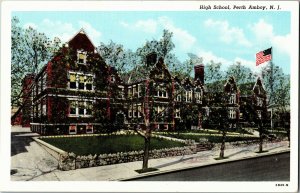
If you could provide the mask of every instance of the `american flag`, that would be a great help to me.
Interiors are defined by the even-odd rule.
[[[269,48],[263,51],[258,52],[256,55],[256,66],[257,66],[263,63],[271,60],[272,58],[272,48],[273,47]]]

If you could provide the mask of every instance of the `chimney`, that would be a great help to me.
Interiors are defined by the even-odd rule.
[[[199,79],[203,85],[204,83],[204,65],[202,64],[198,64],[200,65],[195,65],[194,67],[194,71],[195,75],[194,78],[195,80]]]

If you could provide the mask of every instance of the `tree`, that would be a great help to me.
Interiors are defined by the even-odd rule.
[[[110,41],[110,43],[108,44],[100,43],[100,45],[97,49],[102,58],[105,60],[106,64],[110,65],[116,68],[117,71],[121,74],[127,72],[132,69],[133,66],[137,64],[137,58],[135,53],[130,50],[126,50],[123,45]]]
[[[254,75],[250,68],[248,68],[241,64],[241,62],[236,62],[236,64],[234,64],[230,65],[226,72],[226,75],[227,77],[234,76],[237,82],[237,84],[242,84],[250,82],[253,82],[255,77],[254,76]]]
[[[49,60],[51,60],[50,59],[52,55],[50,47],[51,46],[51,42],[47,36],[43,33],[41,33],[31,27],[29,27],[29,28],[25,30],[25,54],[26,58],[24,58],[28,68],[29,72],[31,72],[38,73],[40,70],[43,64]]]
[[[12,19],[11,34],[11,100],[12,106],[20,106],[22,102],[21,100],[22,80],[27,70],[23,59],[25,50],[22,44],[24,41],[24,34],[23,30],[19,25],[19,20],[17,17],[13,17]]]
[[[215,96],[215,97],[219,98],[214,100],[220,101],[216,107],[215,105],[212,109],[211,107],[210,119],[213,119],[216,124],[217,129],[221,132],[222,136],[222,142],[221,142],[219,158],[222,159],[224,159],[225,144],[227,131],[229,127],[229,123],[228,106],[227,107],[228,103],[229,96],[227,93],[223,92],[222,94],[219,94]]]
[[[274,101],[276,105],[277,113],[279,116],[280,122],[287,134],[287,137],[290,143],[290,140],[290,95],[290,77],[289,75],[285,75],[285,76],[278,77],[279,84],[279,88],[275,91],[274,96]]]
[[[267,90],[268,96],[268,100],[267,107],[272,109],[271,110],[271,126],[273,129],[273,109],[277,110],[277,107],[279,107],[279,111],[284,112],[281,110],[286,110],[286,112],[290,110],[284,108],[290,107],[289,106],[290,102],[290,86],[289,78],[290,80],[290,75],[285,75],[282,69],[278,66],[277,66],[272,62],[269,64],[262,68],[262,75],[265,87],[266,92]]]
[[[274,105],[275,103],[276,94],[277,90],[281,89],[281,87],[280,80],[285,76],[282,70],[279,66],[277,66],[272,62],[269,64],[262,68],[262,77],[264,82],[265,90],[267,91],[268,95],[268,106],[270,105]]]
[[[205,72],[205,78],[204,76],[205,83],[209,91],[210,90],[212,92],[219,91],[223,90],[223,86],[222,84],[224,80],[223,71],[222,73],[221,68],[222,64],[220,63],[216,63],[213,61],[211,61],[207,64],[206,64],[204,68]]]
[[[175,48],[175,45],[172,40],[173,33],[165,29],[164,31],[163,29],[163,34],[160,40],[159,41],[155,40],[156,39],[150,41],[146,41],[145,45],[142,47],[137,49],[136,53],[140,58],[140,62],[146,64],[147,57],[149,53],[155,52],[158,56],[159,59],[161,57],[165,59],[165,61],[168,61],[167,65],[170,66],[175,67],[173,66],[177,65],[178,60],[176,56],[170,52]]]
[[[59,47],[61,43],[59,38],[55,38],[53,44],[44,33],[41,33],[31,27],[24,29],[19,26],[20,23],[17,17],[12,18],[11,38],[12,42],[11,47],[11,91],[12,89],[11,99],[12,107],[14,106],[18,107],[22,105],[22,101],[21,100],[23,92],[22,91],[22,81],[26,74],[37,74],[40,70],[43,65],[57,52]]]

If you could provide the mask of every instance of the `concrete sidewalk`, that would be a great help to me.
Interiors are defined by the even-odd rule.
[[[284,141],[283,142],[271,143],[264,144],[264,150],[267,150],[268,152],[257,154],[259,153],[255,153],[258,149],[258,145],[252,145],[244,147],[228,147],[225,151],[225,156],[229,157],[228,159],[218,160],[213,159],[217,158],[219,154],[219,148],[214,148],[213,150],[209,151],[198,152],[197,154],[165,158],[157,159],[153,159],[149,160],[149,167],[160,169],[158,171],[150,172],[142,174],[139,174],[134,170],[141,169],[142,165],[142,161],[118,164],[106,166],[102,166],[90,168],[67,171],[61,171],[57,170],[37,177],[32,179],[36,181],[50,181],[54,180],[65,181],[96,181],[119,180],[124,180],[142,177],[143,176],[154,175],[167,172],[176,171],[189,168],[198,167],[232,161],[251,158],[252,157],[256,157],[285,152],[289,151],[288,142]]]

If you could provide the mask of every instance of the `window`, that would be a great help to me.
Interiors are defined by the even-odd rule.
[[[142,111],[141,105],[138,105],[138,117],[141,117]]]
[[[128,88],[128,97],[131,98],[132,96],[132,87],[130,85]]]
[[[41,104],[39,104],[37,105],[38,109],[38,117],[40,117],[42,113],[41,110]]]
[[[88,75],[80,73],[69,73],[69,88],[71,89],[88,90],[93,90],[93,75]]]
[[[86,62],[87,52],[78,50],[77,53],[77,60],[78,64],[84,64],[85,66]]]
[[[42,81],[42,90],[45,90],[47,86],[46,74],[43,74]]]
[[[257,105],[259,106],[263,106],[263,102],[262,98],[259,98],[258,96],[257,101]]]
[[[78,102],[78,114],[80,115],[84,115],[85,113],[84,114],[85,108],[85,106],[83,101],[79,101],[81,102]]]
[[[176,109],[175,112],[175,118],[180,118],[180,109]]]
[[[162,96],[163,98],[167,98],[168,96],[167,92],[166,91],[162,91]]]
[[[77,88],[76,83],[76,74],[71,73],[73,74],[71,74],[70,72],[70,88],[72,89],[76,89]]]
[[[86,76],[86,83],[85,81],[86,85],[86,90],[92,90],[93,78],[93,76]]]
[[[119,98],[124,98],[124,86],[118,86],[119,88]]]
[[[70,104],[70,115],[76,115],[77,114],[76,109],[76,105],[77,107],[76,101],[71,101]]]
[[[111,75],[110,79],[112,84],[113,82],[114,84],[115,80],[116,80],[114,75]]]
[[[231,109],[230,111],[229,109],[229,118],[234,119],[236,118],[236,111]]]
[[[132,112],[130,108],[128,111],[128,117],[132,118],[130,117],[132,117]]]
[[[257,115],[260,120],[262,116],[261,114],[261,111],[257,111]]]
[[[86,104],[86,113],[84,114],[88,115],[92,115],[92,108],[93,106],[91,101],[87,101]]]
[[[77,88],[84,90],[84,86],[85,80],[84,75],[80,74],[82,75],[79,75],[79,87]]]
[[[93,126],[91,125],[87,125],[86,128],[86,133],[93,133]]]
[[[192,91],[186,91],[186,102],[192,102]]]
[[[132,113],[133,117],[137,117],[138,116],[137,107],[135,104],[133,107],[133,115]]]
[[[77,133],[77,129],[76,125],[70,125],[69,128],[69,134],[76,134]]]
[[[177,94],[176,101],[181,101],[181,95],[179,94],[178,96]]]
[[[43,104],[42,107],[42,115],[45,116],[46,116],[47,112],[46,111],[46,104]]]
[[[139,98],[141,95],[141,90],[142,92],[141,85],[139,83],[137,88],[138,96]]]
[[[235,104],[236,102],[236,95],[235,94],[231,94],[230,98],[229,99],[229,104]]]
[[[32,89],[32,94],[31,95],[34,99],[36,95],[35,90],[35,84]]]
[[[138,117],[138,113],[135,109],[133,112],[133,117]]]
[[[92,114],[92,108],[93,106],[92,101],[70,101],[69,103],[69,107],[70,111],[69,112],[69,116],[73,117],[82,116],[91,116]]]
[[[195,99],[196,103],[201,103],[202,101],[201,91],[199,92],[200,91],[196,92],[195,93]]]
[[[157,109],[157,113],[162,113],[159,115],[164,116],[164,113],[161,112],[164,112],[165,109],[161,106],[158,106]]]
[[[161,88],[162,87],[157,87],[157,95],[155,96],[159,97],[166,98],[168,97],[167,91]]]
[[[137,94],[137,89],[135,84],[133,87],[133,96],[136,96]]]
[[[154,107],[155,114],[159,113],[158,112],[158,107],[156,107],[158,106]]]

